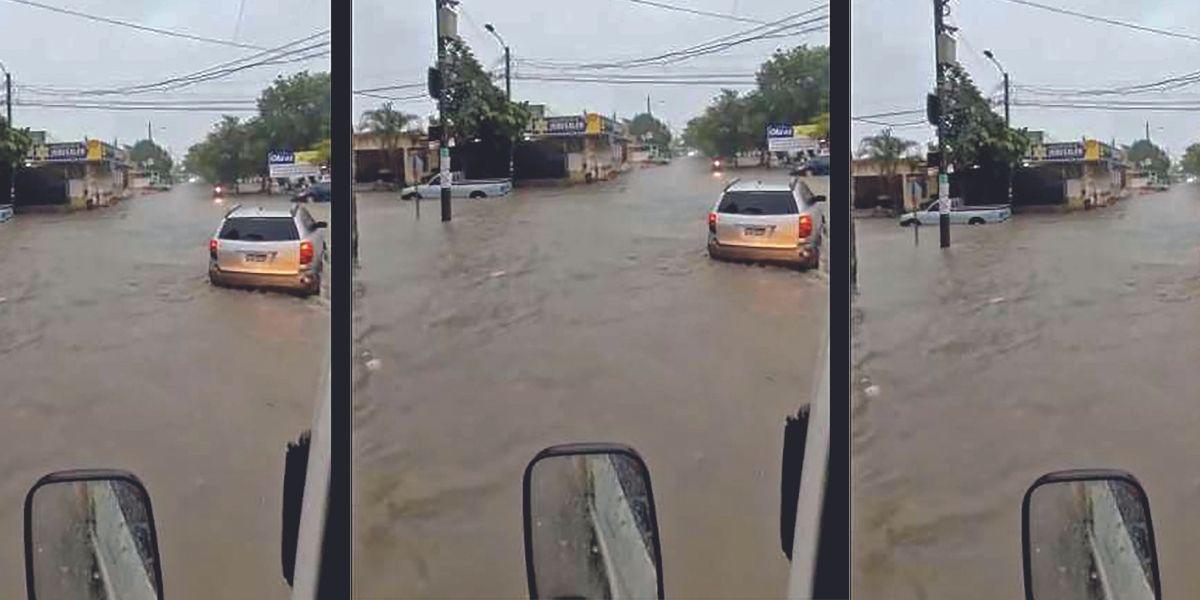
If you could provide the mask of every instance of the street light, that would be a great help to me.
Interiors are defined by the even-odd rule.
[[[505,62],[505,68],[506,100],[511,103],[511,92],[510,51],[509,46],[505,43],[503,39],[496,31],[494,27],[491,23],[486,23],[484,26],[486,30],[494,36],[504,50]],[[509,173],[510,181],[513,177],[514,157],[514,148],[515,142],[510,139],[509,142],[510,149],[509,156]]]
[[[505,56],[505,71],[506,93],[506,99],[511,101],[510,57],[510,50],[508,46],[497,32],[492,24],[488,23],[483,27],[496,38],[504,50]]]
[[[997,68],[1003,76],[1005,100],[1004,98],[1005,108],[1005,119],[1006,127],[1010,125],[1009,114],[1009,75],[996,59],[990,50],[985,50],[983,53]]]
[[[983,54],[993,63],[1003,76],[1004,90],[1004,113],[1006,130],[1010,127],[1009,88],[1009,76],[1006,70],[1000,64],[990,50],[984,50]],[[1012,205],[1012,170],[1011,165],[1008,167],[1007,186],[1007,197],[1010,209]]]

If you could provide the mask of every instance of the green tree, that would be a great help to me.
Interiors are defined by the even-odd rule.
[[[250,166],[254,163],[251,158],[246,156],[247,143],[250,128],[236,117],[226,115],[216,124],[203,141],[190,147],[184,162],[189,171],[197,174],[212,183],[232,183],[255,172]],[[266,163],[264,154],[262,162]]]
[[[174,162],[167,151],[150,140],[145,139],[137,142],[129,149],[129,159],[133,162],[140,165],[145,170],[158,173],[161,177],[170,178]]]
[[[898,167],[909,160],[911,151],[918,146],[917,142],[893,136],[890,129],[885,128],[878,134],[866,137],[861,140],[857,153],[859,158],[869,159],[877,163],[883,176],[890,182],[894,183]],[[896,199],[898,210],[902,209],[903,195]]]
[[[665,124],[648,113],[642,113],[635,116],[628,124],[628,133],[633,136],[665,150],[669,148],[672,138],[669,128]]]
[[[27,129],[19,129],[11,127],[4,118],[0,116],[0,162],[5,162],[11,165],[16,165],[24,160],[32,146],[32,140]]]
[[[1142,167],[1160,177],[1166,177],[1170,167],[1170,159],[1164,151],[1149,140],[1141,139],[1133,143],[1126,152],[1127,162]],[[1187,152],[1191,152],[1193,147],[1189,147]],[[1185,154],[1185,161],[1188,159]]]
[[[386,160],[389,167],[397,177],[397,183],[403,175],[403,169],[399,167],[396,152],[399,146],[402,134],[409,130],[411,124],[418,119],[417,115],[395,110],[391,102],[385,102],[381,107],[364,111],[361,116],[358,129],[362,132],[368,132],[373,134],[378,138]]]
[[[943,111],[946,123],[944,137],[947,159],[957,170],[972,166],[990,168],[1013,168],[1020,163],[1028,146],[1028,140],[1025,130],[1015,130],[1006,126],[1002,117],[994,112],[964,69],[957,65],[946,66],[947,93],[943,94]]]
[[[331,82],[329,73],[310,74],[306,71],[286,77],[277,77],[271,86],[263,91],[257,103],[259,112],[258,119],[261,128],[255,128],[255,135],[264,136],[269,149],[280,150],[303,150],[330,136],[331,124]]]
[[[526,106],[509,102],[503,91],[493,83],[492,79],[475,58],[466,44],[460,40],[448,39],[446,43],[447,66],[443,82],[445,101],[444,112],[451,135],[462,140],[501,140],[514,141],[522,135],[529,120],[529,114]]]
[[[761,65],[756,77],[758,88],[756,93],[759,98],[760,107],[773,122],[782,123],[803,124],[812,122],[822,113],[829,113],[830,64],[828,47],[822,46],[810,48],[804,44],[786,51],[778,49],[770,59]]]

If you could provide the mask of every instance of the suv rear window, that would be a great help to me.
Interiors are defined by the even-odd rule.
[[[717,212],[728,214],[755,215],[779,215],[798,214],[799,210],[792,192],[788,191],[732,191],[724,193]]]
[[[292,241],[300,238],[292,217],[234,217],[226,220],[219,234],[219,239],[249,241]]]

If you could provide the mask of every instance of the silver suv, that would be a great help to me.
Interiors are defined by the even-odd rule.
[[[797,179],[789,185],[735,180],[727,185],[719,199],[708,215],[708,251],[711,257],[721,259],[782,263],[811,268],[819,264],[820,248],[824,223],[824,214],[816,205],[825,201],[825,196],[814,195],[805,183]]]
[[[213,285],[256,286],[301,290],[307,294],[316,294],[320,291],[325,249],[323,230],[328,226],[324,221],[315,221],[305,207],[293,205],[290,210],[283,209],[245,208],[239,205],[228,211],[209,243],[209,279]]]

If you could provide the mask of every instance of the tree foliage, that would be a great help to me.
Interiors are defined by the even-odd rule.
[[[155,172],[164,177],[169,177],[174,163],[168,152],[149,139],[137,141],[129,150],[129,159],[148,171]]]
[[[501,139],[514,140],[521,136],[530,118],[527,108],[523,105],[510,102],[500,88],[494,84],[492,78],[483,68],[463,40],[446,39],[447,66],[443,82],[445,100],[444,111],[451,135],[464,141],[475,139],[497,140]]]
[[[628,131],[630,135],[664,149],[669,148],[672,138],[670,131],[666,124],[647,113],[642,113],[635,116],[628,124]]]
[[[391,102],[385,102],[381,107],[364,111],[361,116],[358,128],[362,132],[372,133],[378,138],[388,164],[393,171],[397,170],[395,151],[398,147],[403,133],[409,130],[411,125],[417,121],[417,115],[395,110]]]
[[[946,69],[947,92],[942,95],[942,109],[946,126],[943,137],[948,162],[958,169],[974,166],[1011,168],[1019,164],[1028,148],[1028,140],[1025,130],[1016,130],[1008,127],[1001,116],[995,113],[974,84],[965,70],[958,65],[948,65]]]
[[[1129,163],[1145,168],[1149,171],[1161,177],[1166,177],[1170,167],[1170,159],[1164,151],[1147,139],[1136,140],[1127,150],[1126,156]],[[1190,153],[1193,147],[1189,147],[1188,152]],[[1187,161],[1187,154],[1183,160]]]
[[[762,64],[756,76],[757,88],[745,95],[726,89],[713,99],[703,114],[689,121],[682,136],[687,144],[713,156],[729,156],[742,152],[767,150],[766,126],[773,123],[805,124],[817,123],[828,133],[829,87],[829,56],[827,47],[802,45],[786,51],[780,50]]]
[[[280,76],[262,92],[258,101],[259,115],[246,120],[226,115],[216,124],[203,141],[190,147],[184,162],[187,170],[211,182],[231,182],[254,176],[263,176],[265,186],[268,173],[267,155],[270,150],[295,150],[320,149],[331,137],[330,74],[301,72],[287,77]]]
[[[0,116],[0,161],[14,166],[24,160],[32,146],[32,139],[29,134],[29,130],[10,127],[8,123],[4,118]]]
[[[1182,159],[1180,165],[1183,173],[1190,175],[1200,176],[1200,144],[1193,144],[1188,146]]]

